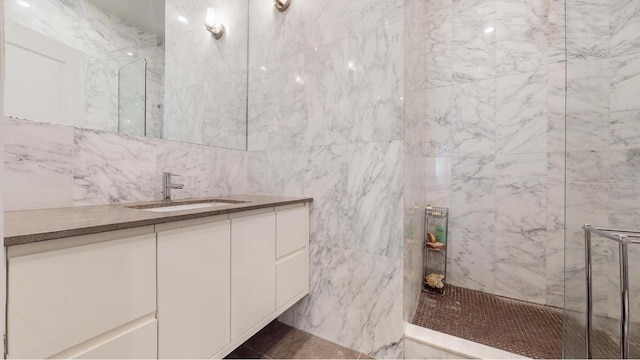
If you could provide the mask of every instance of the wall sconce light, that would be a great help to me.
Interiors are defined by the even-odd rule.
[[[288,9],[289,5],[290,7],[291,0],[273,0],[274,4],[275,7],[281,12],[283,12]]]
[[[207,11],[206,18],[204,23],[206,30],[210,32],[212,37],[216,39],[220,39],[223,35],[225,30],[224,25],[216,23],[215,14],[215,10],[212,8],[208,8]]]

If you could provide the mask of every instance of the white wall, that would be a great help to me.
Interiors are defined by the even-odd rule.
[[[396,358],[401,356],[403,326],[402,311],[403,252],[403,161],[404,141],[403,96],[404,66],[403,46],[404,32],[404,0],[356,0],[341,2],[339,6],[330,6],[319,0],[293,1],[287,12],[279,13],[270,1],[250,0],[249,137],[248,186],[249,192],[312,197],[310,228],[311,294],[281,317],[282,321],[326,339],[380,358]]]
[[[166,36],[165,119],[163,137],[167,139],[183,141],[220,147],[245,150],[247,145],[247,62],[248,0],[166,0]],[[225,32],[221,40],[216,40],[204,29],[203,22],[209,6],[216,11],[216,20],[225,26]],[[179,21],[178,17],[186,17],[186,22]]]
[[[414,10],[408,13],[415,25],[407,32],[407,49],[406,128],[413,129],[404,140],[412,147],[408,150],[412,175],[424,181],[414,185],[412,201],[422,206],[427,203],[450,208],[449,255],[448,279],[451,284],[505,296],[559,307],[563,305],[563,231],[564,73],[564,0],[474,1],[409,0]]]

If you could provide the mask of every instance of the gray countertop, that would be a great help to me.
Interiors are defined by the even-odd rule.
[[[313,198],[306,198],[258,195],[239,195],[207,198],[213,200],[242,201],[242,203],[232,203],[218,207],[159,213],[132,208],[132,206],[144,207],[158,202],[152,202],[58,208],[9,211],[4,212],[4,245],[8,246],[104,232],[197,218],[299,203],[312,202]],[[189,202],[189,199],[175,201],[179,203]],[[199,203],[206,198],[192,199]]]

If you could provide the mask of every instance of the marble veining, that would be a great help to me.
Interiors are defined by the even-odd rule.
[[[564,224],[565,76],[565,1],[477,0],[427,0],[406,3],[406,74],[405,115],[405,152],[408,165],[427,169],[405,169],[406,204],[428,203],[451,208],[449,262],[449,279],[452,284],[545,304],[561,304],[564,283],[562,233]],[[600,90],[608,91],[609,77],[597,77],[591,82],[592,69],[576,72],[570,67],[568,78],[584,79],[569,92],[581,93],[586,102],[594,100]],[[580,23],[593,34],[609,26],[606,9],[592,0],[575,5],[569,4],[570,18],[597,8],[605,11],[589,16],[603,21],[594,24]],[[572,61],[579,62],[605,54],[604,41],[572,53]],[[594,137],[583,144],[577,136],[568,143],[581,151],[600,139]],[[581,104],[567,104],[574,117],[580,117]],[[405,279],[416,283],[416,275],[409,270],[405,261]],[[601,130],[608,134],[608,117],[599,131],[585,130],[601,136]],[[597,101],[591,107],[595,112],[609,108]],[[571,47],[583,41],[586,46],[591,39],[570,40]],[[405,313],[411,310],[410,300],[405,299]],[[620,126],[631,127],[631,115]],[[586,118],[594,128],[602,125]],[[516,269],[519,262],[524,264],[523,269]],[[531,277],[529,282],[519,281],[525,277]],[[405,259],[412,257],[405,252]]]
[[[12,210],[24,208],[55,207],[70,206],[72,202],[71,192],[73,138],[73,128],[52,125],[27,121],[4,118],[3,124],[2,141],[4,148],[4,188],[4,210]]]

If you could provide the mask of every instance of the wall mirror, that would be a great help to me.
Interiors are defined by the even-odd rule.
[[[213,146],[246,150],[247,124],[248,0],[4,0],[6,65],[5,97],[5,116],[35,121],[117,132],[130,135],[154,137]],[[218,40],[218,29],[224,27],[224,32]]]

